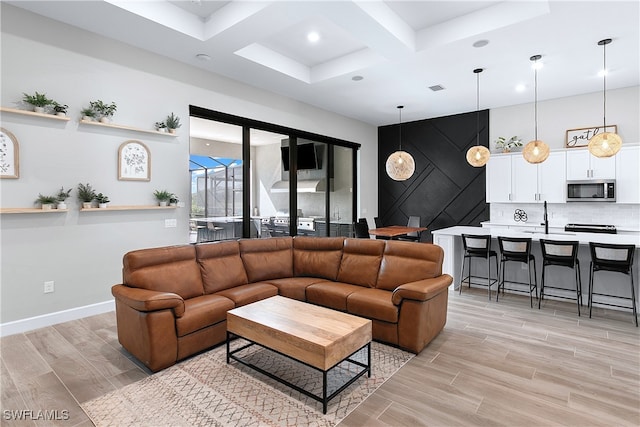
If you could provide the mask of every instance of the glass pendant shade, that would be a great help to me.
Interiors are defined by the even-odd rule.
[[[403,181],[409,179],[415,171],[415,162],[413,157],[408,153],[404,151],[396,151],[389,156],[386,162],[386,171],[389,177],[397,181]]]
[[[620,150],[622,143],[621,137],[615,133],[605,132],[596,135],[589,140],[588,147],[591,154],[597,157],[610,157],[616,154]]]
[[[490,152],[488,148],[484,146],[478,145],[472,147],[467,151],[466,155],[466,159],[469,164],[474,167],[481,167],[485,165],[488,161],[490,156]]]
[[[526,161],[530,163],[535,164],[540,163],[546,160],[549,156],[550,150],[548,145],[542,141],[538,140],[533,140],[526,144],[523,149],[522,154]]]
[[[622,143],[621,137],[617,133],[604,132],[595,135],[589,140],[588,149],[592,155],[603,158],[613,156],[620,150]],[[603,82],[603,130],[606,130],[606,45],[611,43],[612,39],[605,39],[598,42],[598,45],[603,46],[603,61],[604,65]]]
[[[474,167],[481,167],[486,165],[490,157],[490,152],[487,147],[480,145],[479,138],[479,75],[484,69],[479,68],[472,71],[476,74],[477,97],[476,122],[476,145],[469,149],[466,154],[466,159],[469,164]]]
[[[404,181],[410,178],[415,173],[415,162],[413,157],[407,152],[402,150],[401,143],[402,145],[401,123],[402,125],[401,113],[403,106],[398,106],[399,116],[399,150],[391,154],[386,161],[386,171],[388,176],[395,181]]]

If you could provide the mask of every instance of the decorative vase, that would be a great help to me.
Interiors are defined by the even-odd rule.
[[[98,207],[102,209],[104,209],[108,207],[108,204],[106,203],[99,203]]]
[[[83,202],[82,205],[83,209],[90,209],[92,206],[92,202]]]
[[[100,118],[100,122],[105,124],[109,124],[111,123],[111,119],[108,117],[105,116]]]
[[[159,206],[164,207],[166,207],[168,203],[167,201],[159,201]]]
[[[58,202],[57,207],[57,209],[67,209],[67,206],[65,202]]]
[[[56,115],[61,117],[65,117],[66,115],[66,113],[62,112],[57,112]]]
[[[53,207],[53,205],[48,203],[45,203],[41,205],[42,210],[51,210]]]
[[[173,129],[169,128],[168,131],[170,134],[174,134],[176,133],[176,129]]]
[[[502,152],[505,153],[509,153],[511,152],[511,148],[507,147],[504,147]]]
[[[34,106],[34,111],[37,113],[44,113],[44,107],[42,107]]]

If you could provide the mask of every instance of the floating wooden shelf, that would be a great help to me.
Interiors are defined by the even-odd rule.
[[[42,213],[59,213],[68,212],[68,209],[52,209],[30,208],[0,208],[0,214],[15,214],[30,213],[28,214],[35,213],[35,214]]]
[[[109,206],[106,208],[81,208],[81,211],[85,212],[86,211],[92,211],[90,212],[99,211],[103,212],[106,211],[116,211],[139,210],[157,210],[176,209],[178,206],[168,206],[146,205],[133,205],[131,206]]]
[[[85,125],[104,127],[117,129],[151,134],[170,137],[176,137],[179,135],[175,133],[163,132],[153,130],[149,130],[143,129],[127,126],[110,123],[105,123],[94,121],[84,120],[84,119],[80,121],[80,124]]]
[[[71,117],[65,116],[59,116],[52,114],[38,113],[31,111],[17,109],[5,107],[0,107],[0,111],[3,112],[22,115],[43,118],[61,121],[69,121]]]

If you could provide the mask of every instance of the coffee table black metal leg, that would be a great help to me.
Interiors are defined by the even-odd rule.
[[[323,414],[326,414],[327,410],[328,403],[327,394],[327,370],[323,371],[323,397],[322,401],[323,407]]]
[[[226,361],[228,365],[230,362],[230,334],[231,333],[227,332],[226,347]]]
[[[368,360],[367,366],[368,374],[369,379],[371,376],[371,344],[370,342],[367,346]]]

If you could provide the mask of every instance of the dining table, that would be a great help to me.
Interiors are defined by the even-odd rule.
[[[390,226],[380,227],[373,229],[369,229],[369,234],[375,236],[386,237],[392,239],[397,239],[400,237],[409,233],[415,232],[419,233],[428,229],[425,227],[414,227],[398,225],[392,225]]]

